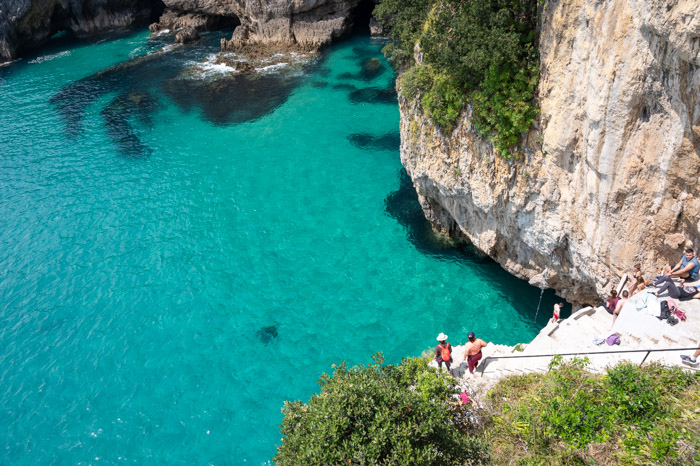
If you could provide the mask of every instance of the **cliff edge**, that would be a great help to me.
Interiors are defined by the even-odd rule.
[[[514,275],[556,290],[559,295],[576,304],[596,302],[638,261],[648,276],[665,262],[677,262],[685,245],[699,247],[700,167],[700,3],[690,0],[663,2],[659,0],[548,1],[542,13],[539,44],[541,68],[538,97],[541,114],[533,129],[522,138],[520,157],[512,162],[497,156],[491,143],[473,129],[470,107],[464,111],[453,133],[445,135],[425,116],[417,104],[400,97],[402,162],[413,181],[427,217],[437,228],[454,237],[464,237]]]

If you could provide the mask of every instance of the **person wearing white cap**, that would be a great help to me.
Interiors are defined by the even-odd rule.
[[[438,367],[441,368],[443,361],[449,373],[452,360],[451,354],[452,352],[452,348],[450,344],[446,342],[448,336],[441,332],[436,339],[439,343],[435,351],[435,359],[438,363]]]

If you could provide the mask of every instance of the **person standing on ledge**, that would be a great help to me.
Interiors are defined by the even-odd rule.
[[[438,336],[437,339],[439,343],[435,351],[435,360],[437,361],[439,369],[441,369],[443,361],[444,362],[448,372],[450,371],[450,367],[452,360],[451,354],[452,352],[452,348],[450,344],[446,342],[448,336],[441,332]]]
[[[562,303],[558,303],[554,305],[553,310],[553,315],[551,320],[550,318],[550,323],[555,323],[559,321],[561,317],[561,309],[563,308],[564,304]]]
[[[489,344],[480,339],[476,338],[474,332],[468,332],[468,338],[469,342],[465,346],[465,350],[464,357],[462,361],[467,360],[470,374],[473,374],[474,369],[478,366],[479,361],[481,360],[482,356],[481,348],[485,347]]]
[[[668,264],[664,269],[664,275],[669,276],[672,278],[680,278],[689,279],[693,281],[697,280],[700,269],[700,263],[694,255],[694,250],[691,248],[687,248],[684,253],[684,255],[678,263],[672,268]]]

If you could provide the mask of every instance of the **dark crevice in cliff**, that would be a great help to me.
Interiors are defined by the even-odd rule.
[[[36,6],[32,11],[31,19],[17,25],[14,34],[17,38],[14,42],[15,56],[19,57],[45,45],[59,34],[63,33],[62,37],[79,37],[97,35],[111,30],[135,27],[144,27],[160,18],[165,9],[165,5],[162,0],[139,0],[127,1],[121,3],[105,2],[95,6],[90,4],[78,1],[66,3],[60,2],[55,3],[50,11],[40,11],[40,6]]]
[[[369,24],[376,2],[372,0],[361,0],[358,4],[351,12],[353,25],[353,32],[367,34],[369,33]]]
[[[144,3],[150,3],[150,14],[148,19],[149,23],[153,23],[158,21],[164,12],[166,7],[162,0],[143,0]]]

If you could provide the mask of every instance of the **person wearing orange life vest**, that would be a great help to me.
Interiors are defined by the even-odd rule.
[[[435,359],[438,363],[438,367],[441,369],[443,361],[449,373],[450,367],[452,360],[451,354],[452,352],[452,348],[450,344],[446,342],[448,336],[441,332],[437,338],[438,344],[435,351]]]

